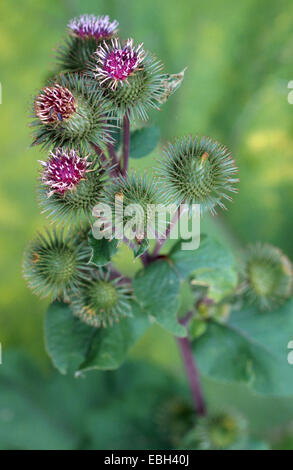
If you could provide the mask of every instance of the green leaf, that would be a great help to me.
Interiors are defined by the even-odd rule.
[[[193,310],[195,302],[194,293],[191,288],[190,283],[187,281],[183,281],[180,286],[180,303],[178,312],[178,316],[179,318],[183,317],[191,310]]]
[[[79,369],[78,374],[91,370],[98,369],[105,370],[116,369],[121,366],[125,359],[129,350],[143,334],[150,325],[149,319],[145,313],[136,302],[132,302],[132,309],[133,317],[128,317],[122,318],[119,322],[114,324],[113,327],[101,328],[97,330],[92,342],[88,356],[86,360]]]
[[[124,361],[129,350],[141,336],[150,324],[148,317],[134,301],[132,305],[133,317],[129,317],[123,318],[112,327],[95,329],[82,322],[72,314],[70,307],[66,304],[58,302],[54,302],[49,308],[46,315],[45,326],[45,332],[46,346],[48,353],[57,369],[64,374],[84,371],[94,369],[101,369],[105,370],[118,368]]]
[[[186,329],[177,322],[177,314],[179,307],[180,281],[175,271],[168,261],[164,260],[158,260],[150,264],[144,269],[138,272],[133,282],[133,286],[136,297],[142,308],[158,323],[167,330],[176,336],[186,336]]]
[[[192,318],[192,319],[189,325],[189,329],[190,337],[193,339],[199,338],[201,336],[206,332],[207,328],[207,322],[203,320],[196,318]]]
[[[45,339],[47,352],[56,368],[63,374],[72,373],[78,369],[81,364],[85,361],[95,330],[91,327],[81,322],[78,318],[74,317],[69,305],[59,302],[54,302],[49,308],[46,314],[45,321]]]
[[[260,312],[254,307],[247,307],[240,311],[234,311],[227,324],[210,323],[205,334],[192,343],[194,354],[202,373],[216,380],[227,382],[242,382],[261,394],[286,396],[293,395],[293,369],[288,363],[288,343],[293,337],[293,299],[274,312]]]
[[[149,240],[147,239],[143,239],[139,244],[136,240],[134,246],[134,258],[138,258],[139,257],[148,250],[149,246]]]
[[[159,142],[160,136],[160,129],[156,126],[151,126],[153,127],[148,127],[133,131],[131,134],[130,151],[130,157],[138,159],[143,157],[151,153],[157,146]]]
[[[230,250],[217,241],[205,235],[202,235],[199,248],[195,250],[181,250],[181,239],[176,243],[172,249],[169,256],[178,272],[179,276],[183,279],[192,276],[195,284],[205,285],[209,288],[208,296],[218,302],[233,291],[237,283],[237,273],[234,258]]]
[[[104,266],[110,262],[112,257],[114,256],[117,251],[118,247],[118,240],[116,239],[109,240],[104,238],[99,240],[94,238],[93,234],[90,232],[88,239],[89,244],[92,249],[92,256],[90,262],[98,266]]]

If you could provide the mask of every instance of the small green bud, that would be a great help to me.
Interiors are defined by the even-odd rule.
[[[90,255],[90,249],[83,243],[76,243],[76,240],[71,236],[64,237],[63,232],[58,234],[54,229],[52,233],[47,231],[46,236],[39,234],[37,238],[30,243],[24,254],[23,269],[24,276],[33,292],[41,297],[48,297],[52,300],[58,298],[66,298],[70,292],[77,288],[80,282],[86,278],[89,267],[88,263]]]
[[[188,449],[211,450],[230,450],[237,449],[241,444],[246,436],[246,423],[243,417],[237,413],[229,411],[220,411],[205,417],[199,417],[194,429],[189,432],[185,439],[185,445]]]
[[[164,151],[164,156],[159,169],[159,174],[161,181],[164,186],[169,202],[180,204],[185,203],[190,205],[195,204],[200,204],[202,213],[208,210],[215,215],[217,205],[225,210],[224,200],[231,200],[230,192],[236,192],[234,185],[238,180],[234,175],[238,172],[234,161],[226,148],[206,137],[198,138],[199,137],[191,138],[177,139],[174,144],[169,144]]]
[[[284,303],[292,294],[292,286],[293,276],[292,265],[286,256],[282,253],[280,249],[268,244],[261,244],[259,243],[254,246],[248,246],[244,267],[244,288],[245,294],[251,303],[255,303],[261,310],[270,310]]]
[[[114,322],[118,322],[122,317],[131,316],[132,312],[130,301],[130,290],[129,286],[123,283],[120,278],[110,280],[109,274],[105,274],[101,271],[98,273],[92,273],[91,279],[85,282],[76,293],[72,296],[72,306],[73,314],[89,325],[97,328],[102,327],[112,326]]]
[[[229,304],[224,302],[218,303],[213,302],[212,300],[207,298],[203,298],[198,302],[197,307],[197,318],[205,320],[214,319],[220,322],[224,322],[229,316],[230,312],[230,308],[231,308]]]
[[[126,238],[131,239],[137,238],[136,243],[142,245],[144,249],[147,244],[147,236],[150,231],[152,236],[156,234],[161,234],[165,228],[160,225],[161,222],[160,212],[163,201],[162,193],[155,183],[144,176],[142,177],[134,173],[129,176],[117,178],[108,186],[105,189],[102,202],[109,205],[114,213],[121,214],[121,223],[123,227],[123,231]],[[135,228],[135,236],[133,235],[132,228]],[[133,210],[126,210],[133,206]],[[130,223],[135,220],[137,223]]]

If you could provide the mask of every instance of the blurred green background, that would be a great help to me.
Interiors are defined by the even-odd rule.
[[[2,0],[0,7],[0,81],[2,85],[0,140],[1,144],[0,191],[0,264],[1,268],[0,305],[0,340],[3,346],[4,365],[0,367],[0,378],[5,366],[7,351],[17,348],[29,354],[46,375],[52,373],[44,350],[42,321],[46,305],[28,291],[21,276],[21,261],[23,248],[36,230],[48,223],[40,214],[35,199],[35,180],[38,169],[39,149],[30,149],[30,132],[28,126],[29,108],[33,95],[54,68],[54,48],[62,39],[69,19],[82,13],[107,14],[119,20],[121,37],[133,37],[155,53],[165,64],[166,71],[174,73],[188,67],[182,87],[152,119],[162,128],[162,141],[190,133],[209,135],[231,148],[240,169],[239,193],[229,207],[229,211],[214,218],[205,217],[201,231],[207,231],[238,249],[245,243],[260,240],[278,244],[292,259],[293,203],[293,107],[288,104],[288,83],[293,77],[293,3],[289,0],[244,0],[240,2],[209,0],[144,0],[138,2],[134,0],[16,0],[12,2]],[[212,406],[233,401],[246,415],[256,436],[269,438],[272,443],[278,442],[283,435],[290,436],[273,445],[291,447],[290,423],[293,418],[293,399],[271,399],[254,396],[242,387],[230,387],[203,379],[205,390]],[[161,366],[174,377],[184,378],[178,353],[172,338],[154,327],[140,342],[131,353],[132,358]],[[130,255],[124,250],[118,261],[126,273],[132,273],[140,264],[134,264]],[[139,169],[150,168],[150,160],[139,160]],[[119,438],[113,442],[114,449],[119,447]],[[159,148],[153,157],[159,155]]]

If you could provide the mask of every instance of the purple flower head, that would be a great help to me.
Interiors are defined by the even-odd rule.
[[[68,27],[72,32],[72,33],[81,38],[88,37],[93,37],[97,40],[107,39],[112,37],[116,32],[117,34],[118,22],[115,20],[110,22],[109,16],[101,16],[97,17],[93,15],[82,15],[78,18],[75,18],[69,22]]]
[[[70,90],[58,84],[53,85],[55,86],[47,87],[43,88],[41,92],[38,96],[35,101],[35,112],[38,118],[45,123],[49,123],[61,121],[70,117],[76,110],[76,105],[74,97]]]
[[[56,149],[52,152],[51,150],[49,159],[45,162],[39,161],[44,168],[42,176],[42,182],[49,187],[48,196],[49,198],[53,193],[63,194],[68,190],[73,190],[89,170],[88,168],[91,163],[87,161],[88,156],[81,158],[76,151],[72,149],[69,153],[65,150],[61,149]]]
[[[98,80],[101,80],[101,84],[108,81],[112,89],[115,89],[119,82],[122,86],[123,82],[127,80],[129,76],[139,69],[140,65],[145,57],[145,51],[142,49],[143,43],[135,47],[132,39],[127,40],[126,44],[122,47],[120,43],[117,39],[113,39],[111,45],[105,43],[97,48],[96,54],[98,59],[98,63],[95,71],[95,75]]]

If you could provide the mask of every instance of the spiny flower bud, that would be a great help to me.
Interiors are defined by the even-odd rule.
[[[145,175],[142,177],[134,173],[125,177],[120,177],[115,179],[110,185],[106,187],[102,197],[102,202],[110,206],[112,210],[121,222],[124,234],[126,238],[140,241],[147,238],[148,233],[160,235],[164,230],[165,227],[160,227],[160,209],[163,210],[163,198],[161,192],[154,182],[147,179]],[[135,231],[134,235],[132,231],[132,220]]]
[[[56,84],[53,86],[43,88],[41,92],[36,99],[35,104],[35,111],[36,115],[42,122],[47,123],[52,123],[69,119],[72,114],[76,111],[76,105],[74,97],[70,90],[58,84]]]
[[[24,254],[23,270],[24,276],[33,292],[41,297],[49,297],[50,299],[63,298],[67,296],[69,292],[77,288],[80,282],[87,278],[87,274],[89,267],[90,250],[85,243],[79,243],[71,236],[64,237],[63,231],[59,234],[54,230],[51,234],[48,230],[45,236],[39,234],[37,238],[31,242]]]
[[[45,168],[40,180],[37,190],[38,201],[44,213],[48,213],[53,222],[73,224],[78,221],[83,222],[90,219],[94,207],[100,200],[103,187],[108,174],[101,165],[98,169],[92,161],[87,161],[88,157],[82,157],[73,150],[66,154],[65,149],[59,150],[50,153],[51,156],[47,162],[42,162]]]
[[[109,86],[113,89],[115,89],[119,82],[123,87],[124,81],[127,81],[129,76],[139,69],[139,67],[143,60],[145,53],[141,44],[136,47],[133,46],[133,40],[129,39],[126,44],[122,47],[118,40],[114,39],[110,47],[106,42],[96,50],[97,62],[97,66],[95,70],[95,78],[99,79],[101,85],[109,80]]]
[[[129,286],[122,282],[120,278],[110,280],[109,273],[104,274],[101,270],[99,273],[92,273],[92,278],[84,283],[72,298],[72,306],[73,314],[78,317],[84,322],[96,328],[102,327],[113,326],[114,322],[118,322],[123,317],[132,316],[132,311],[130,301],[130,290]]]
[[[170,144],[165,148],[163,158],[159,170],[159,175],[165,188],[167,197],[171,202],[179,204],[185,203],[190,205],[195,204],[200,204],[202,213],[208,210],[214,215],[216,206],[226,209],[223,200],[232,201],[229,192],[236,192],[234,185],[239,180],[234,176],[237,172],[237,168],[234,161],[226,148],[218,143],[206,137],[196,138],[189,137],[181,140],[177,139],[174,144]]]
[[[165,76],[161,74],[162,64],[149,54],[144,51],[143,44],[138,45],[134,45],[133,40],[129,39],[123,46],[116,38],[109,43],[105,42],[97,48],[97,50],[89,67],[89,75],[98,82],[103,91],[103,95],[106,100],[110,102],[113,115],[117,116],[121,118],[127,113],[130,117],[135,118],[147,119],[147,111],[149,107],[159,108],[160,102],[165,91],[164,84]]]
[[[117,33],[119,23],[115,20],[111,22],[108,15],[104,16],[100,16],[88,15],[86,14],[81,16],[70,21],[68,25],[69,30],[75,35],[83,39],[84,38],[92,37],[97,40],[106,39],[111,37]]]
[[[246,435],[246,422],[244,418],[237,413],[229,411],[217,411],[206,417],[200,417],[195,427],[188,435],[185,440],[185,444],[188,449],[211,450],[230,450],[237,449],[243,442]]]
[[[33,145],[41,144],[43,148],[56,147],[61,147],[81,149],[85,150],[89,153],[92,143],[104,149],[107,143],[111,142],[110,131],[112,126],[109,121],[108,112],[108,106],[102,98],[101,92],[94,83],[83,77],[67,74],[58,76],[53,85],[43,89],[36,99],[34,106],[34,111],[36,119],[32,124],[34,131],[33,136],[34,138]]]
[[[101,42],[104,41],[108,41],[117,34],[118,28],[118,22],[115,20],[111,22],[108,16],[101,16],[97,17],[93,15],[83,15],[78,18],[71,20],[68,25],[69,34],[66,38],[64,43],[57,48],[57,59],[60,65],[61,71],[72,72],[83,72],[85,71],[92,56]]]
[[[280,249],[270,245],[258,243],[254,246],[249,246],[247,250],[244,268],[244,289],[246,296],[251,302],[256,304],[262,310],[270,310],[282,304],[292,295],[293,279],[293,272],[291,263],[286,256],[282,253]]]
[[[187,400],[178,396],[164,397],[164,401],[159,403],[158,409],[155,415],[155,420],[157,423],[160,433],[162,433],[168,443],[171,441],[173,447],[177,447],[182,443],[182,438],[194,424],[195,414],[193,407]]]
[[[69,190],[73,190],[76,186],[85,176],[89,169],[90,164],[92,163],[87,161],[88,156],[80,158],[77,152],[74,150],[67,152],[63,149],[55,149],[54,152],[50,152],[50,157],[46,162],[42,161],[39,161],[44,168],[42,176],[42,181],[48,188],[48,197],[55,193],[63,194]]]

